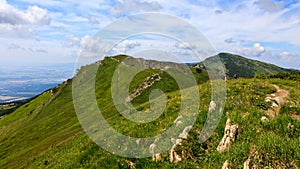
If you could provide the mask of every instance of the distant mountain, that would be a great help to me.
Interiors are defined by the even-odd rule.
[[[237,55],[226,53],[221,53],[217,55],[209,58],[208,58],[199,64],[203,66],[204,66],[203,62],[208,67],[214,67],[214,65],[219,57],[226,69],[226,75],[232,78],[235,73],[238,77],[251,78],[252,78],[257,74],[263,74],[267,76],[274,75],[280,73],[287,73],[295,71],[296,70],[282,68],[275,65],[255,60],[250,59]],[[219,70],[215,70],[213,71],[217,71]]]

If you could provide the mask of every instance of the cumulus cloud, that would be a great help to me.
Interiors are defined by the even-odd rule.
[[[28,26],[33,25],[46,25],[50,24],[50,20],[51,20],[47,10],[40,8],[37,6],[29,6],[26,11],[23,11],[16,8],[9,4],[5,0],[1,0],[0,3],[0,33],[10,35],[22,37],[27,37],[35,35],[35,32]]]
[[[261,44],[260,43],[256,43],[253,45],[253,49],[252,49],[255,56],[259,56],[266,51],[265,47],[261,46]]]
[[[79,50],[78,54],[79,56],[88,57],[98,57],[101,51],[101,49],[100,45],[101,39],[96,37],[92,37],[88,35],[87,35],[82,38],[81,39],[79,45]]]
[[[23,11],[16,8],[9,4],[8,4],[6,0],[0,0],[0,33],[11,36],[24,37],[28,37],[36,35],[35,31],[29,26],[34,25],[46,25],[50,24],[50,15],[49,15],[47,10],[40,8],[37,6],[29,6],[26,11]]]
[[[50,24],[50,17],[47,10],[40,8],[37,6],[29,6],[25,12],[18,9],[14,7],[9,4],[4,0],[0,1],[0,24],[20,25],[32,24],[35,25],[41,25]]]
[[[118,1],[115,5],[111,10],[110,13],[114,16],[122,16],[122,15],[131,13],[143,11],[144,12],[157,11],[161,9],[162,8],[159,3],[155,2],[142,1],[138,0],[124,0],[122,1]]]
[[[72,48],[72,54],[76,53],[77,56],[88,57],[99,57],[100,54],[106,50],[107,50],[107,47],[101,46],[101,44],[102,40],[98,37],[92,37],[88,35],[85,36],[81,38],[77,37],[73,35],[68,35],[64,38],[66,38],[66,40],[63,44],[64,46],[68,48]]]
[[[140,43],[136,41],[128,40],[124,40],[112,49],[115,55],[116,54],[125,54],[129,51],[139,46],[141,46],[141,43]]]
[[[237,52],[242,54],[246,56],[255,57],[260,57],[264,52],[265,54],[266,50],[264,46],[263,46],[259,43],[254,43],[252,48],[239,48],[237,51]]]

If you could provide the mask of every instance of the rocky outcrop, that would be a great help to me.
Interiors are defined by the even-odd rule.
[[[187,139],[189,131],[192,129],[192,126],[187,126],[182,132],[181,134],[180,132],[179,139],[173,139],[173,140],[175,143],[172,147],[170,151],[170,161],[171,163],[175,163],[179,162],[183,160],[182,156],[179,155],[175,150],[176,147],[181,145],[182,141],[185,139]]]
[[[129,95],[126,99],[126,102],[130,102],[131,101],[142,93],[142,91],[143,91],[150,87],[157,81],[161,80],[161,78],[159,74],[155,74],[151,76],[146,78],[142,84],[135,89],[133,93]]]
[[[279,112],[282,105],[285,104],[285,97],[286,99],[289,95],[289,91],[281,89],[280,87],[276,85],[271,85],[278,90],[274,93],[270,94],[265,98],[265,102],[270,103],[271,103],[271,108],[266,111],[266,114],[272,119],[276,116],[277,116]]]
[[[224,135],[217,148],[217,151],[221,153],[229,149],[230,147],[235,141],[237,137],[238,131],[238,125],[230,125],[230,120],[229,118],[226,122],[225,130],[224,131]]]
[[[50,90],[51,97],[53,97],[55,95],[56,91],[56,89],[54,88]]]
[[[177,155],[177,152],[175,150],[176,147],[180,145],[181,145],[182,139],[177,139],[176,138],[175,143],[172,147],[170,151],[170,162],[173,163],[177,163],[181,161],[182,161],[182,159],[178,153]]]

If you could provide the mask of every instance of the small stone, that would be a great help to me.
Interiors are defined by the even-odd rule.
[[[216,103],[213,101],[210,102],[210,103],[208,112],[211,113],[216,109]]]
[[[261,118],[261,122],[263,122],[264,123],[269,121],[269,119],[267,117],[263,116]]]
[[[279,106],[277,103],[273,102],[272,103],[272,107],[274,108],[278,108]]]
[[[290,130],[294,128],[294,127],[295,126],[290,123],[289,122],[287,128]]]
[[[229,163],[228,160],[226,160],[223,165],[222,168],[223,169],[230,169]]]

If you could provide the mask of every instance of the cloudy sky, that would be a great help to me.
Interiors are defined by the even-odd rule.
[[[269,62],[283,67],[300,69],[300,6],[299,1],[293,0],[214,0],[210,1],[198,0],[181,0],[177,1],[171,0],[92,0],[84,1],[66,0],[62,1],[56,0],[39,1],[33,0],[0,0],[0,66],[28,65],[62,63],[74,63],[82,55],[91,52],[96,52],[102,47],[96,44],[103,39],[91,39],[95,34],[104,27],[121,18],[131,15],[143,13],[160,13],[175,16],[196,27],[206,38],[218,52],[229,52],[242,55],[249,58]],[[148,47],[159,46],[162,50],[166,49],[171,50],[181,49],[177,54],[184,58],[187,53],[186,48],[193,48],[193,44],[188,44],[167,40],[163,37],[147,37],[142,37],[125,39],[112,49],[115,53],[130,53],[130,50]],[[123,27],[127,25],[119,25]]]

